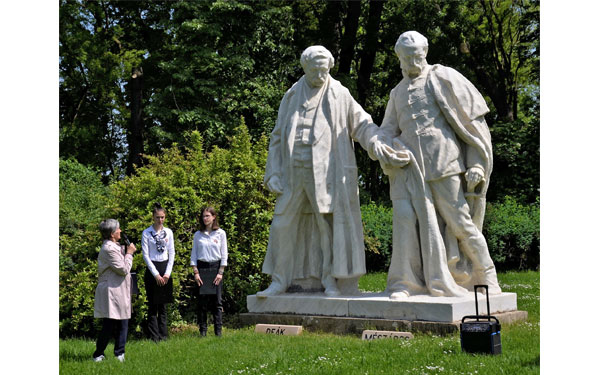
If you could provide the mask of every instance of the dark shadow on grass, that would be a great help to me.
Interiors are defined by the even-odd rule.
[[[92,359],[92,353],[75,353],[71,351],[66,350],[62,350],[59,355],[59,359],[62,361],[69,361],[78,362],[91,361]]]

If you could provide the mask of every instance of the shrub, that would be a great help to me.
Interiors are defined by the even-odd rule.
[[[173,275],[175,302],[170,309],[170,323],[191,322],[195,319],[196,302],[193,297],[193,279],[189,259],[192,239],[199,223],[201,207],[212,204],[218,211],[220,225],[227,232],[229,256],[224,282],[224,306],[227,313],[244,311],[246,307],[246,296],[266,287],[269,282],[261,272],[262,263],[266,249],[275,198],[262,185],[269,141],[264,136],[253,145],[243,121],[231,138],[229,149],[215,148],[209,152],[203,151],[201,135],[197,132],[188,133],[182,146],[175,145],[157,156],[147,156],[147,165],[137,169],[135,174],[112,184],[107,188],[103,186],[97,173],[71,161],[61,162],[61,213],[60,242],[61,270],[60,293],[60,335],[65,336],[96,334],[98,328],[93,318],[94,293],[97,282],[97,255],[101,242],[97,224],[104,218],[111,217],[119,220],[122,229],[137,245],[138,251],[134,257],[132,272],[137,272],[141,296],[134,297],[131,330],[140,333],[147,314],[143,275],[146,267],[141,256],[140,240],[142,231],[152,223],[151,209],[154,203],[160,202],[167,211],[165,225],[174,231],[176,254]]]
[[[539,226],[540,220],[539,197],[534,205],[521,205],[514,197],[506,196],[503,202],[495,203],[488,203],[484,223],[483,232],[487,240],[490,253],[497,268],[501,270],[510,269],[538,269],[540,256],[540,231]]]
[[[187,133],[184,146],[175,145],[157,156],[146,156],[147,164],[137,169],[135,174],[105,188],[98,173],[72,160],[60,160],[60,335],[66,336],[95,334],[99,327],[93,317],[94,292],[97,281],[97,256],[101,241],[97,226],[102,219],[112,217],[119,220],[122,228],[139,247],[141,232],[152,223],[151,209],[154,203],[160,202],[167,212],[165,225],[174,231],[176,256],[173,272],[175,302],[170,309],[170,323],[191,323],[195,318],[195,301],[193,297],[193,280],[189,259],[192,237],[199,223],[201,207],[213,204],[219,213],[219,222],[228,235],[229,259],[224,282],[224,305],[227,313],[243,312],[246,308],[246,297],[268,286],[269,277],[261,273],[273,212],[274,196],[265,189],[262,183],[267,155],[268,139],[263,137],[253,144],[243,121],[231,138],[229,149],[214,148],[210,152],[204,151],[201,135],[197,132]],[[488,203],[484,229],[492,257],[499,269],[516,268],[537,268],[539,264],[539,204],[524,206],[511,197],[506,197],[502,203]],[[361,206],[368,272],[387,271],[392,254],[393,208],[370,203]],[[140,254],[134,256],[133,271],[137,272],[141,296],[134,298],[131,329],[139,334],[146,315],[144,279],[145,265]]]
[[[387,271],[389,267],[392,252],[393,210],[391,207],[387,207],[373,203],[369,203],[361,206],[361,211],[365,241],[365,255],[367,272]]]
[[[73,160],[59,160],[59,167],[59,320],[59,329],[62,336],[94,332],[94,321],[93,316],[94,294],[97,281],[97,257],[101,242],[101,238],[98,228],[99,223],[106,217],[107,211],[105,206],[108,198],[108,189],[102,184],[100,174],[96,171],[85,166]]]
[[[494,171],[487,194],[487,199],[494,202],[499,202],[507,195],[513,197],[520,203],[533,203],[539,195],[540,181],[540,138],[539,113],[533,116],[516,120],[512,122],[497,122],[490,127],[493,144]]]
[[[142,231],[152,223],[151,208],[156,201],[166,208],[165,225],[174,232],[176,254],[173,272],[175,302],[171,311],[171,322],[183,321],[192,322],[195,318],[196,302],[193,297],[194,284],[190,258],[193,236],[198,227],[202,206],[211,205],[217,209],[220,226],[227,232],[229,260],[225,273],[223,301],[226,312],[240,312],[246,310],[246,296],[266,287],[266,281],[261,269],[268,240],[268,234],[274,204],[273,197],[262,185],[267,153],[267,140],[264,136],[255,144],[251,143],[248,131],[243,122],[230,139],[230,149],[215,148],[209,152],[204,152],[200,133],[192,132],[186,135],[186,144],[181,147],[176,145],[157,156],[147,156],[147,165],[138,169],[135,175],[128,177],[112,186],[114,196],[112,209],[113,215],[121,221],[125,231],[139,243]],[[141,276],[145,271],[145,264],[140,256],[135,258],[133,269]],[[142,305],[136,319],[137,325],[146,318],[146,307]],[[141,300],[145,300],[145,294],[143,277],[139,277]]]
[[[491,255],[497,267],[502,270],[512,270],[537,269],[539,265],[539,240],[540,236],[539,223],[539,199],[536,204],[524,205],[518,202],[514,197],[506,196],[503,202],[495,203],[488,203],[484,222],[483,233],[487,240]],[[365,238],[365,254],[368,272],[388,271],[392,252],[393,208],[373,203],[361,205],[362,218]]]

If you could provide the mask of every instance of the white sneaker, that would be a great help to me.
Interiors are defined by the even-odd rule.
[[[125,358],[125,357],[124,353],[116,357],[120,362],[124,362]]]
[[[103,355],[99,355],[101,356],[95,357],[94,356],[93,361],[96,362],[100,362],[104,360],[105,358],[105,356]]]

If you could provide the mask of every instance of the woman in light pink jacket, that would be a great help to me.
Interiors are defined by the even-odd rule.
[[[118,328],[114,336],[115,341],[114,354],[120,362],[124,361],[125,345],[127,336],[128,322],[131,316],[131,280],[130,271],[132,266],[133,254],[136,250],[135,244],[131,244],[126,248],[118,243],[121,237],[121,232],[118,221],[114,219],[106,219],[100,225],[100,229],[103,239],[103,243],[98,258],[98,285],[95,292],[94,317],[103,319],[102,329],[98,338],[93,356],[94,361],[98,362],[104,360],[104,351],[109,341],[115,326]]]

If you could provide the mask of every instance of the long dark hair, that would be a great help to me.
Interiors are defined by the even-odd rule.
[[[207,206],[209,207],[206,207],[201,210],[200,221],[200,225],[199,227],[200,231],[205,231],[206,229],[203,219],[203,216],[204,212],[208,211],[212,215],[215,217],[211,228],[211,232],[212,231],[219,229],[218,218],[216,210],[211,206]]]

